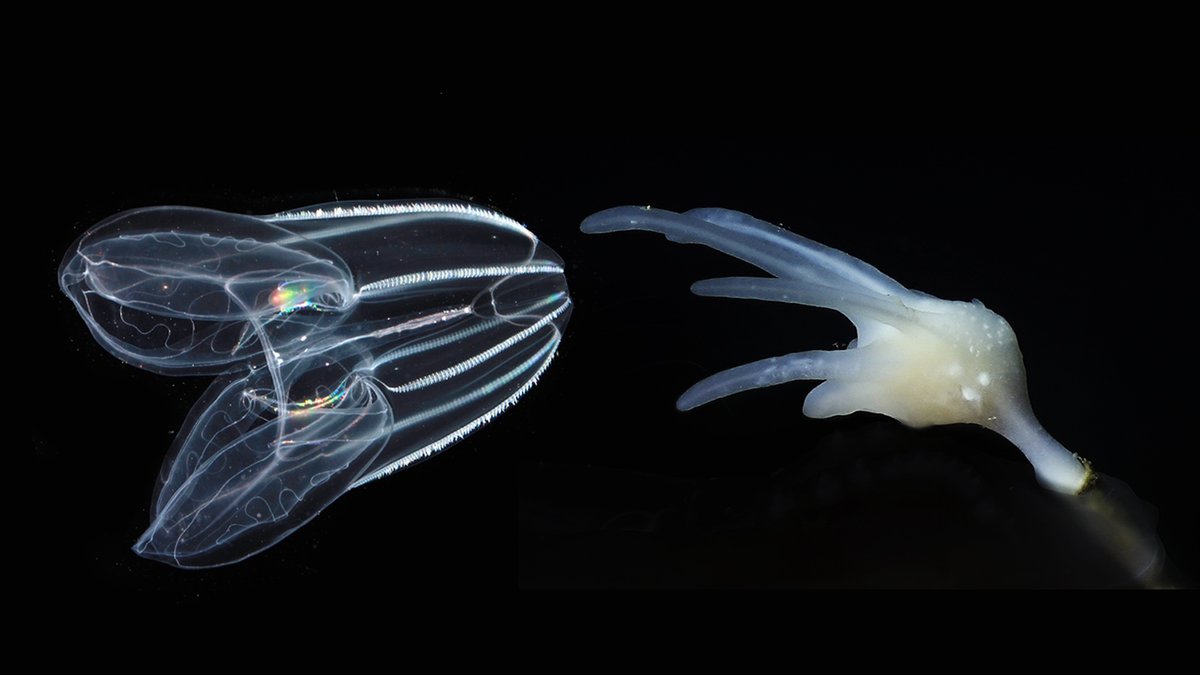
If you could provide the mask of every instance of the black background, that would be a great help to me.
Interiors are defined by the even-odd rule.
[[[674,210],[713,205],[742,210],[863,258],[906,285],[949,299],[979,298],[1013,324],[1024,352],[1034,410],[1050,432],[1158,510],[1158,530],[1176,578],[1189,585],[1200,569],[1193,487],[1195,378],[1187,243],[1198,222],[1194,141],[1165,138],[1049,137],[557,137],[494,133],[472,137],[435,126],[366,147],[274,152],[179,146],[149,135],[81,144],[50,172],[56,196],[35,227],[39,331],[33,339],[51,373],[32,380],[29,413],[38,501],[32,518],[34,564],[57,591],[101,597],[149,597],[175,604],[304,592],[327,599],[390,591],[513,588],[514,538],[518,587],[1037,587],[1126,585],[1112,563],[1089,547],[1060,506],[1035,487],[1029,465],[1005,440],[970,426],[912,430],[873,414],[812,421],[799,412],[810,383],[795,383],[733,397],[684,414],[673,409],[676,396],[705,375],[758,358],[847,342],[853,329],[839,314],[794,306],[691,296],[687,286],[697,279],[754,272],[736,259],[646,233],[582,236],[577,223],[596,210],[622,204],[647,204]],[[113,212],[154,204],[184,204],[262,214],[331,200],[435,197],[471,198],[524,222],[566,260],[575,309],[557,360],[538,387],[498,420],[434,459],[347,495],[275,548],[231,568],[187,573],[135,557],[128,549],[148,522],[149,500],[162,457],[208,379],[162,377],[121,364],[95,344],[56,285],[55,270],[74,237]]]

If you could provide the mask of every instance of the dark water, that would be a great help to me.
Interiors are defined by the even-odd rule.
[[[735,364],[804,349],[829,348],[854,336],[840,315],[809,308],[691,296],[687,287],[694,280],[752,271],[734,259],[644,233],[584,236],[577,223],[595,210],[631,202],[674,210],[713,205],[743,210],[858,256],[908,286],[948,299],[980,298],[1012,323],[1024,351],[1033,406],[1048,431],[1117,482],[1111,494],[1136,524],[1122,530],[1163,544],[1166,580],[1191,586],[1200,575],[1189,389],[1179,387],[1194,376],[1185,322],[1195,310],[1173,290],[1186,287],[1177,235],[1198,225],[1194,143],[1173,140],[876,138],[778,139],[516,137],[487,143],[434,136],[381,144],[366,156],[217,157],[174,153],[147,141],[133,147],[145,160],[118,171],[92,159],[112,148],[84,146],[56,179],[71,187],[38,226],[35,268],[50,375],[35,382],[40,407],[31,437],[35,471],[48,486],[31,521],[42,573],[66,593],[115,597],[143,595],[173,601],[305,592],[333,598],[347,587],[512,589],[515,540],[517,587],[1125,587],[1138,585],[1112,531],[1037,486],[1023,457],[1000,437],[966,426],[913,431],[877,415],[811,421],[800,413],[806,382],[750,392],[683,414],[674,410],[675,397],[698,379]],[[175,203],[258,214],[338,199],[430,197],[472,198],[524,222],[565,259],[576,308],[558,358],[538,387],[498,420],[435,459],[345,496],[308,525],[263,555],[221,571],[181,572],[135,557],[128,549],[144,528],[158,465],[207,378],[165,378],[122,365],[97,347],[55,285],[53,273],[70,242],[91,224],[124,208]]]

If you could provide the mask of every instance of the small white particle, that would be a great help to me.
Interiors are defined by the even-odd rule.
[[[984,386],[988,386],[991,381],[990,374],[986,372],[982,372],[978,374],[977,379],[980,385]]]

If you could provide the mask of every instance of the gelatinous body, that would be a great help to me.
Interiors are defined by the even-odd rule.
[[[512,404],[534,384],[553,358],[571,309],[561,259],[520,224],[496,212],[462,202],[331,203],[259,218],[186,207],[148,207],[115,215],[89,230],[68,253],[60,270],[60,283],[99,343],[124,362],[164,374],[219,375],[194,408],[165,461],[154,501],[152,523],[134,547],[138,554],[181,567],[205,567],[235,562],[265,549],[304,523],[344,492],[427,457],[464,437]]]
[[[677,402],[683,411],[740,391],[803,379],[825,380],[806,397],[803,413],[821,418],[863,411],[885,414],[913,426],[967,422],[981,425],[1003,434],[1029,458],[1041,483],[1061,492],[1078,493],[1088,483],[1090,468],[1051,437],[1035,419],[1028,398],[1023,360],[1010,324],[979,302],[946,301],[905,287],[863,261],[740,212],[708,208],[680,213],[626,205],[597,213],[584,220],[582,229],[590,234],[634,229],[658,232],[677,242],[704,244],[755,265],[774,276],[725,278],[697,282],[691,289],[698,295],[767,300],[829,308],[843,313],[854,325],[859,335],[846,351],[808,351],[767,359],[718,373],[692,386]]]

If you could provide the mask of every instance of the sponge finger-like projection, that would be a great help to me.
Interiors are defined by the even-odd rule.
[[[762,360],[715,374],[691,387],[677,402],[684,411],[734,393],[795,380],[824,380],[805,399],[804,414],[819,418],[865,411],[885,414],[914,427],[954,423],[974,423],[999,432],[1015,444],[1033,464],[1038,480],[1048,488],[1076,495],[1091,481],[1090,465],[1055,441],[1039,424],[1030,406],[1022,357],[1013,330],[1003,318],[979,302],[948,301],[906,288],[874,267],[850,255],[739,212],[713,208],[695,209],[681,214],[647,207],[625,206],[599,212],[585,219],[581,229],[588,234],[640,229],[665,234],[671,241],[703,244],[750,263],[775,276],[766,278],[740,277],[699,281],[691,288],[697,295],[766,300],[834,309],[848,317],[859,334],[847,350],[804,352]]]

